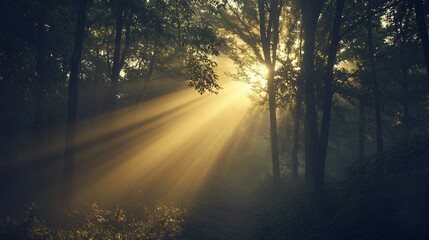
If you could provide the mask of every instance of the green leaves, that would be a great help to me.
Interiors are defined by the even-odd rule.
[[[194,27],[189,29],[189,33],[188,33],[191,37],[189,44],[190,44],[206,54],[209,54],[217,56],[219,55],[219,48],[223,46],[225,43],[224,39],[218,37],[214,29],[207,25],[201,27],[200,26]]]
[[[215,74],[214,69],[217,65],[217,63],[211,59],[208,55],[201,51],[195,50],[189,57],[187,67],[187,73],[190,77],[188,84],[188,86],[193,87],[198,93],[203,94],[207,91],[211,93],[217,94],[221,88],[217,82],[218,76]]]
[[[217,64],[212,58],[212,56],[219,56],[219,49],[225,44],[225,40],[217,35],[216,31],[207,24],[203,24],[202,26],[196,25],[192,25],[188,26],[185,37],[186,52],[187,72],[190,78],[187,86],[193,87],[198,93],[203,94],[208,92],[217,94],[221,87],[217,84],[218,77],[214,70]]]

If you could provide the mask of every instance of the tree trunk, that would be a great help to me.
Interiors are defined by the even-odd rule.
[[[300,75],[297,81],[296,104],[295,108],[294,131],[294,143],[291,155],[292,161],[292,181],[295,182],[299,179],[298,156],[298,152],[299,152],[301,136],[300,129],[302,113],[303,92],[302,75]],[[299,53],[299,58],[302,59],[302,54],[303,32],[303,28],[301,24],[300,30]]]
[[[274,83],[274,68],[271,68],[269,71],[267,80],[268,84],[269,107],[270,119],[271,146],[272,159],[273,173],[273,177],[274,185],[280,185],[280,167],[278,153],[278,141],[276,113],[276,106],[275,95],[276,93]]]
[[[371,0],[369,0],[368,3],[368,50],[369,72],[372,85],[373,83],[374,105],[375,114],[376,128],[376,138],[377,156],[377,160],[380,161],[383,157],[383,143],[382,132],[381,111],[381,93],[377,76],[377,71],[373,65],[375,64],[374,59],[373,37],[372,32],[372,16],[371,12],[372,8],[372,4]]]
[[[67,209],[69,206],[69,202],[73,193],[72,184],[74,169],[75,145],[75,138],[77,117],[78,95],[78,81],[79,67],[81,59],[85,26],[85,22],[86,12],[89,0],[80,0],[79,3],[76,21],[74,47],[72,55],[70,73],[68,94],[67,119],[65,146],[65,154],[63,171],[62,188],[61,199],[63,204]]]
[[[381,93],[376,73],[372,73],[374,74],[373,78],[374,82],[374,97],[375,103],[374,101],[375,106],[374,106],[376,122],[376,135],[377,155],[377,159],[380,160],[383,158],[383,154],[384,150],[382,132],[381,110]]]
[[[116,103],[118,83],[119,76],[121,69],[119,65],[120,61],[121,44],[122,40],[123,18],[124,12],[122,7],[119,3],[116,10],[115,21],[115,37],[114,46],[113,59],[112,68],[110,76],[111,84],[107,93],[106,100],[104,108],[105,112],[113,112],[116,106]],[[115,8],[113,11],[115,12]]]
[[[306,108],[305,115],[305,141],[306,145],[305,150],[305,158],[306,182],[308,186],[314,184],[314,172],[315,164],[317,159],[318,147],[317,117],[316,112],[315,91],[314,68],[315,35],[318,20],[321,10],[323,4],[323,0],[312,1],[308,0],[302,0],[303,28],[304,26],[304,44],[303,67],[303,75],[305,90],[305,97],[304,99]]]
[[[424,52],[424,55],[427,72],[427,77],[429,80],[429,40],[426,21],[426,15],[424,7],[424,4],[422,0],[411,0],[414,4],[414,8],[416,16],[416,19],[419,35],[420,36]]]
[[[265,65],[268,71],[267,81],[269,102],[270,122],[271,143],[271,147],[273,170],[273,182],[275,187],[278,188],[280,184],[280,168],[278,152],[277,124],[276,115],[276,103],[275,99],[276,91],[274,84],[274,80],[277,49],[279,33],[279,18],[282,6],[278,0],[274,0],[270,1],[269,16],[267,20],[265,16],[265,11],[264,0],[259,0],[258,4],[261,42],[263,50]]]
[[[365,96],[366,86],[363,81],[365,81],[361,79],[361,87],[359,95],[359,127],[358,140],[359,144],[358,149],[358,159],[361,163],[364,159],[365,149],[365,103],[366,105]]]
[[[116,106],[118,90],[118,84],[119,76],[125,62],[130,44],[130,19],[127,19],[125,26],[125,43],[121,54],[122,42],[122,33],[124,26],[125,17],[126,12],[121,3],[116,4],[118,5],[114,5],[115,19],[115,37],[113,58],[112,69],[110,78],[111,80],[111,85],[108,91],[104,108],[105,112],[111,113],[115,110]]]
[[[402,120],[404,129],[403,138],[405,142],[408,142],[410,139],[411,124],[410,123],[409,102],[409,90],[408,69],[408,65],[405,61],[405,42],[401,40],[400,43],[400,61],[402,77],[401,81],[402,93],[402,99],[401,103],[402,105],[403,115]]]
[[[405,142],[409,142],[410,138],[411,126],[410,120],[409,105],[409,97],[410,99],[409,90],[409,84],[408,73],[409,65],[406,61],[407,55],[406,53],[408,29],[409,25],[409,17],[410,11],[404,16],[400,17],[397,22],[397,25],[399,25],[397,35],[398,33],[399,45],[399,51],[400,63],[402,78],[400,82],[402,89],[402,101],[401,101],[403,113],[402,121],[403,123],[403,138]],[[406,20],[402,26],[402,19]]]
[[[399,57],[400,67],[402,78],[398,81],[402,89],[402,95],[401,102],[403,114],[401,121],[403,126],[402,140],[407,143],[410,139],[410,135],[411,127],[410,123],[409,106],[409,86],[408,73],[409,65],[406,60],[407,58],[406,49],[408,41],[408,32],[411,10],[406,8],[404,3],[405,7],[401,8],[396,11],[394,17],[395,29],[397,37],[399,44]]]
[[[39,1],[38,4],[37,20],[36,47],[36,56],[37,78],[35,92],[34,114],[33,127],[33,138],[35,143],[39,143],[43,141],[44,133],[45,111],[45,92],[46,70],[46,63],[45,40],[45,21],[46,9],[45,4],[41,1]]]
[[[303,96],[301,83],[298,83],[297,91],[296,96],[295,117],[294,122],[294,143],[292,151],[292,178],[293,182],[297,181],[299,176],[298,171],[298,154],[300,143],[300,123],[302,112],[302,100]]]
[[[325,165],[329,138],[329,134],[331,115],[331,110],[334,92],[333,87],[333,83],[334,77],[333,73],[336,60],[337,51],[339,46],[340,38],[340,28],[341,24],[342,16],[345,0],[337,0],[331,36],[331,40],[328,53],[328,57],[326,69],[324,79],[325,86],[324,92],[324,96],[323,113],[321,125],[318,160],[317,160],[315,176],[315,183],[314,183],[316,190],[320,191],[324,189],[324,185]]]

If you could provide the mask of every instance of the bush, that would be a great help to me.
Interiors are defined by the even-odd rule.
[[[49,226],[46,222],[37,217],[35,211],[36,209],[34,205],[30,206],[24,219],[16,221],[8,218],[2,221],[0,225],[0,239],[61,239],[146,239],[178,239],[181,232],[183,222],[183,218],[181,210],[158,203],[150,207],[142,206],[138,212],[131,212],[118,208],[114,210],[101,209],[96,203],[84,207],[79,211],[75,211],[67,217],[66,222],[62,227]]]

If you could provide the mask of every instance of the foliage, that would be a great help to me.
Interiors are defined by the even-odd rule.
[[[187,58],[187,73],[190,78],[187,86],[193,87],[198,93],[202,94],[207,91],[213,93],[217,93],[221,88],[216,81],[218,77],[214,70],[217,64],[210,56],[219,56],[219,50],[224,44],[224,40],[216,35],[216,31],[207,25],[202,27],[198,26],[191,26],[188,31],[189,39],[188,39],[190,46],[188,47]]]
[[[187,72],[191,79],[188,83],[189,86],[195,88],[199,94],[203,94],[206,90],[213,93],[217,93],[220,88],[216,81],[218,76],[214,72],[214,68],[217,64],[206,55],[200,52],[196,52],[195,54],[189,57],[187,66],[188,68]]]
[[[9,219],[3,220],[0,226],[0,238],[3,239],[149,239],[178,239],[182,230],[183,218],[181,210],[159,203],[149,207],[145,206],[141,206],[139,211],[128,211],[118,207],[114,210],[108,210],[100,208],[97,204],[94,203],[84,207],[79,211],[75,211],[69,216],[61,227],[50,225],[45,221],[39,218],[36,213],[36,209],[34,205],[30,206],[26,213],[24,219],[18,221]]]

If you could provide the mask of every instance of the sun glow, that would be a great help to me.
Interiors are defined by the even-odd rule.
[[[266,67],[262,64],[258,63],[255,63],[244,69],[244,78],[246,83],[244,87],[248,92],[252,90],[254,90],[258,91],[261,89],[265,89],[267,84],[267,77],[268,71]]]
[[[265,65],[258,63],[254,63],[249,69],[249,70],[248,74],[250,83],[255,83],[260,84],[264,87],[267,83],[267,77],[268,71]]]

